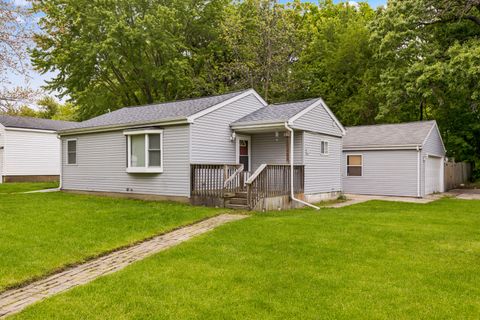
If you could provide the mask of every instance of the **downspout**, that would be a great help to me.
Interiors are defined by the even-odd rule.
[[[317,210],[321,209],[320,208],[316,206],[302,200],[296,198],[294,192],[294,133],[293,129],[290,128],[287,122],[285,122],[285,127],[290,133],[290,194],[291,200],[302,204],[308,206]]]
[[[417,197],[420,198],[421,196],[421,190],[420,192],[421,186],[421,154],[419,146],[416,147],[417,153]]]
[[[57,139],[61,140],[60,141],[60,169],[59,186],[59,190],[62,190],[63,182],[62,183],[63,177],[63,141],[60,135],[57,135]]]

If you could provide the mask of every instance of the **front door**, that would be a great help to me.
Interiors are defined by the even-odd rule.
[[[251,141],[250,137],[243,136],[239,136],[237,139],[237,162],[244,165],[244,171],[250,171],[251,163]]]

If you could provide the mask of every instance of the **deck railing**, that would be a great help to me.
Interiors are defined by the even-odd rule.
[[[257,170],[248,180],[246,183],[247,187],[247,198],[250,209],[254,209],[260,200],[270,197],[284,196],[290,194],[290,178],[291,180],[290,172],[291,168],[290,165],[270,165],[262,164]],[[294,165],[294,193],[298,194],[300,193],[304,193],[304,166],[300,165]]]
[[[247,199],[249,208],[253,210],[259,201],[266,198],[290,195],[290,165],[271,165],[263,164],[252,174],[243,170],[243,165],[223,164],[193,164],[191,167],[191,192],[192,196],[206,199],[233,197],[236,193],[247,192]],[[304,192],[304,166],[300,165],[294,165],[294,192],[297,194]]]
[[[193,164],[191,167],[191,192],[192,196],[206,197],[223,198],[226,193],[238,192],[244,188],[245,174],[244,176],[243,165],[231,164]]]

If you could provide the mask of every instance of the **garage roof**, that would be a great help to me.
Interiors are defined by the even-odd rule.
[[[423,121],[395,124],[388,124],[361,126],[349,127],[346,128],[346,134],[344,137],[344,149],[361,148],[379,148],[384,147],[388,148],[401,147],[414,147],[419,146],[421,147],[434,126],[436,126],[436,122],[433,120],[431,121]]]

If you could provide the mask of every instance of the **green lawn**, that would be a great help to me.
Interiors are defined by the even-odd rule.
[[[45,193],[41,194],[22,194],[0,195],[0,291],[10,286],[47,274],[66,265],[82,261],[87,258],[120,247],[221,212],[217,209],[194,207],[182,204],[96,197],[59,193]]]
[[[58,188],[59,185],[58,182],[46,182],[44,183],[4,183],[0,184],[0,194],[3,194],[8,193],[6,194],[25,192],[39,190],[47,189]]]
[[[121,271],[47,300],[24,310],[16,319],[284,319],[476,319],[480,317],[480,202],[444,199],[427,205],[374,201],[340,209],[324,209],[317,213],[310,209],[262,214],[223,226],[211,232],[137,263]]]

